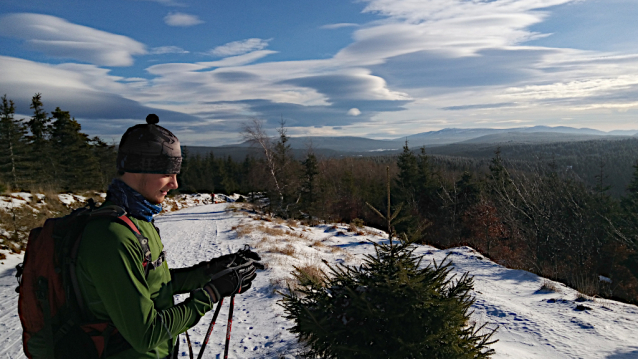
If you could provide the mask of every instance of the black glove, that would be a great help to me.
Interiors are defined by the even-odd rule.
[[[232,266],[242,265],[252,260],[257,269],[264,269],[264,265],[260,263],[261,257],[255,252],[251,251],[249,246],[245,245],[244,249],[240,250],[235,253],[224,255],[218,258],[214,258],[207,262],[203,262],[199,264],[205,267],[205,274],[212,276]]]
[[[256,276],[256,268],[253,261],[249,260],[248,262],[236,266],[232,266],[212,276],[211,281],[204,285],[203,289],[207,291],[213,302],[217,302],[222,298],[245,292],[251,287],[252,282]]]
[[[240,250],[234,254],[237,255],[237,264],[241,264],[252,261],[253,265],[258,269],[265,269],[264,265],[260,262],[261,258],[259,254],[251,250],[249,246],[245,245],[244,249]]]
[[[207,262],[203,262],[198,265],[205,267],[204,271],[206,275],[210,275],[211,276],[237,264],[237,254],[233,253],[234,254],[228,254],[220,257],[214,258]]]

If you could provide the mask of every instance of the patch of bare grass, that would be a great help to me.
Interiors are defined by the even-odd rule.
[[[309,245],[312,247],[326,247],[325,243],[324,243],[320,240],[315,240]]]
[[[250,234],[254,232],[255,231],[255,227],[251,225],[240,224],[240,225],[232,227],[231,230],[235,230],[237,234],[238,237],[242,237]]]
[[[285,231],[279,228],[275,228],[263,225],[257,228],[257,229],[265,234],[272,236],[282,236],[287,235]]]
[[[543,279],[540,289],[542,291],[559,293],[562,292],[558,285],[556,285],[556,283],[552,281],[547,279]]]
[[[289,256],[293,256],[296,252],[296,248],[290,244],[289,244],[285,246],[272,246],[269,248],[269,252],[274,253],[278,253]]]
[[[365,233],[363,234],[365,234],[373,236],[381,236],[384,235],[380,233],[380,232],[372,230],[365,228],[361,230]]]
[[[344,252],[344,251],[341,247],[335,246],[329,246],[329,250],[331,253],[335,253]]]
[[[310,282],[317,283],[321,283],[325,275],[320,265],[311,263],[307,263],[299,266],[295,266],[295,276],[297,280],[298,284],[304,285],[306,283]]]
[[[588,277],[584,275],[577,275],[573,281],[573,285],[575,289],[579,292],[578,295],[588,299],[597,296],[600,292],[600,282],[598,278],[592,277]]]
[[[364,221],[362,219],[356,218],[354,219],[352,219],[348,226],[348,232],[362,233],[361,229],[364,225]]]

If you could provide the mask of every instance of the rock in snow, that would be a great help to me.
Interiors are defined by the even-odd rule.
[[[267,269],[259,273],[252,289],[236,298],[229,358],[294,358],[299,349],[295,337],[286,330],[292,325],[282,317],[283,309],[277,305],[280,295],[275,291],[284,289],[293,266],[311,265],[322,267],[322,258],[331,263],[359,264],[363,255],[373,251],[373,246],[366,239],[378,242],[386,240],[375,230],[366,230],[363,235],[349,232],[346,225],[336,224],[336,230],[328,230],[332,225],[307,227],[291,222],[253,218],[233,204],[222,203],[197,206],[158,216],[155,221],[161,231],[170,266],[175,268],[189,266],[211,258],[238,250],[248,243],[263,255]],[[441,250],[428,246],[420,246],[415,253],[425,255],[424,265],[433,260],[440,262],[449,253],[458,274],[469,270],[475,280],[474,321],[498,327],[495,358],[638,358],[638,307],[613,301],[596,299],[585,304],[577,304],[575,290],[563,288],[560,293],[540,291],[543,279],[529,272],[504,268],[479,255],[470,247]],[[21,256],[9,255],[0,265],[0,358],[25,358],[21,346],[21,329],[17,312],[17,298],[14,266],[21,260]],[[225,303],[203,358],[219,358],[223,350],[228,308]],[[196,356],[212,316],[211,311],[189,332]],[[180,335],[182,357],[188,357],[184,335]],[[183,300],[186,296],[178,296],[177,301]]]

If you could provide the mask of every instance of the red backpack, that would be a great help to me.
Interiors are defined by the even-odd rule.
[[[140,243],[145,254],[144,265],[146,272],[159,266],[164,261],[164,253],[153,263],[147,240],[119,206],[96,207],[91,199],[89,205],[75,210],[67,216],[48,219],[43,226],[32,230],[29,235],[24,261],[16,267],[19,286],[16,290],[19,294],[18,310],[23,330],[23,350],[29,359],[68,359],[81,358],[85,359],[102,358],[132,347],[119,333],[112,323],[95,320],[85,307],[76,276],[76,261],[83,230],[89,221],[99,218],[107,218],[121,223],[131,229]]]

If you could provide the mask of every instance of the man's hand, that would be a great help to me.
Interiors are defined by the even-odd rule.
[[[249,262],[228,268],[212,276],[211,281],[202,288],[207,291],[213,302],[218,302],[221,298],[245,292],[251,287],[252,283],[256,276],[256,268],[253,261],[251,259]]]
[[[259,254],[251,250],[249,246],[245,245],[243,249],[235,253],[238,257],[238,262],[245,263],[251,261],[256,268],[261,270],[265,269],[264,265],[260,262],[261,258]]]
[[[236,265],[237,257],[236,252],[231,254],[223,255],[223,256],[211,259],[211,261],[199,263],[202,265],[206,268],[204,270],[205,274],[212,276],[232,266]]]
[[[244,264],[250,262],[258,269],[265,269],[264,265],[260,263],[261,257],[256,252],[252,251],[247,244],[243,249],[231,254],[224,255],[220,257],[211,259],[210,261],[201,263],[199,264],[205,266],[205,274],[212,276],[230,267]]]

